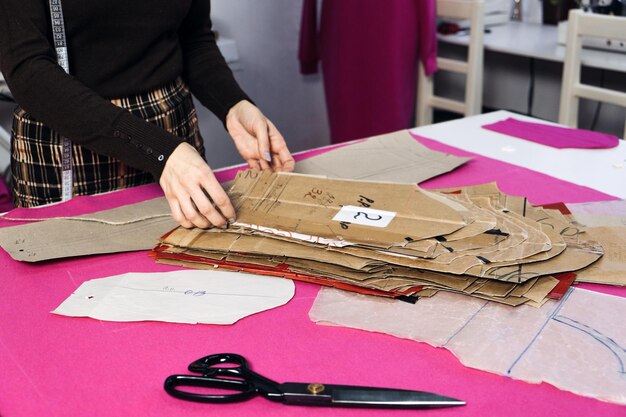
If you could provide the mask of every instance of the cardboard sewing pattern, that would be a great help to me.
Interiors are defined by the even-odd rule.
[[[395,297],[427,297],[441,290],[462,293],[511,305],[526,304],[540,306],[550,297],[558,298],[570,282],[554,274],[587,266],[603,255],[600,246],[587,239],[584,230],[556,211],[530,206],[525,199],[502,194],[493,184],[434,192],[417,193],[415,185],[341,180],[290,174],[276,174],[247,171],[240,174],[229,192],[241,213],[234,226],[227,229],[191,230],[180,228],[165,236],[152,253],[158,262],[202,268],[216,266],[235,270],[277,275],[351,290]],[[364,224],[350,232],[354,223],[342,227],[343,218],[335,218],[356,197],[367,205],[358,208],[369,214],[391,212],[402,213],[393,217],[382,227]],[[410,198],[420,202],[418,207],[410,203]],[[447,217],[451,211],[455,213],[453,222]],[[446,230],[436,235],[433,230]]]
[[[16,261],[35,262],[68,257],[129,251],[147,250],[153,247],[162,235],[178,225],[170,215],[169,205],[164,197],[154,199],[109,210],[67,218],[56,218],[0,229],[0,245]],[[64,243],[59,245],[59,237],[62,233]]]
[[[229,194],[237,213],[237,225],[250,224],[329,239],[357,243],[382,248],[402,245],[407,242],[443,235],[456,231],[466,225],[462,214],[442,201],[437,201],[414,185],[390,183],[367,183],[367,189],[359,181],[326,179],[296,174],[279,174],[248,170],[238,174]],[[377,227],[376,233],[372,233],[372,227]],[[344,213],[345,217],[337,218]]]
[[[590,227],[586,229],[589,235],[603,246],[605,254],[599,261],[579,271],[576,280],[580,282],[585,282],[615,285],[626,286],[626,227]]]
[[[463,158],[431,150],[418,142],[412,137],[408,130],[399,131],[377,136],[330,151],[298,162],[295,169],[296,173],[317,175],[322,174],[330,178],[338,178],[371,181],[388,181],[402,183],[419,183],[438,175],[449,172],[468,161],[471,158]]]
[[[615,201],[573,204],[566,204],[578,224],[585,225],[588,234],[602,245],[606,254],[597,262],[578,272],[576,281],[614,285],[626,286],[626,201]]]

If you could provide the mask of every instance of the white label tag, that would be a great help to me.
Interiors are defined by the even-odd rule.
[[[396,216],[396,212],[385,211],[368,208],[353,206],[343,206],[333,219],[335,221],[383,228],[388,226],[392,219]]]

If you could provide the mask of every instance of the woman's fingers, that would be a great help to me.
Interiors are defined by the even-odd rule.
[[[184,197],[178,200],[182,211],[187,221],[191,222],[195,227],[202,228],[207,228],[211,226],[211,222],[202,214],[199,211],[194,201],[190,198],[185,199]]]
[[[182,226],[186,228],[190,228],[194,227],[193,223],[188,220],[183,213],[181,209],[177,199],[173,197],[168,198],[166,195],[166,198],[170,207],[171,213],[172,211],[172,216],[176,222],[177,222]]]
[[[234,222],[236,218],[236,212],[227,194],[217,180],[214,177],[213,180],[207,179],[201,184],[201,191],[205,202],[208,202],[208,206],[204,207],[202,212],[209,220],[214,225],[220,227],[225,226],[227,222]]]
[[[206,228],[213,226],[224,227],[229,220],[235,219],[236,213],[227,195],[213,174],[210,168],[194,148],[184,142],[176,148],[167,161],[159,182],[169,203],[173,218],[184,227],[193,227]]]
[[[247,159],[246,161],[251,169],[256,170],[262,170],[262,167],[258,159]]]
[[[292,171],[295,165],[294,161],[287,147],[283,137],[271,121],[264,116],[258,108],[248,101],[242,100],[230,109],[226,122],[227,128],[240,154],[252,169],[284,171]]]
[[[268,132],[268,126],[264,117],[265,116],[260,115],[260,119],[254,124],[253,128],[257,143],[259,156],[259,162],[261,169],[266,170],[272,170],[272,154],[270,150],[270,142]],[[254,140],[254,136],[250,139]]]
[[[269,119],[267,120],[270,143],[273,155],[273,166],[276,171],[285,171],[290,172],[294,170],[295,166],[295,162],[289,150],[283,137],[273,123]]]

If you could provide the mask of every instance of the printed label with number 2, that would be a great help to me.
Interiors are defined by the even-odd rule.
[[[343,206],[333,219],[334,221],[343,222],[348,222],[352,224],[356,224],[383,228],[388,226],[392,219],[396,216],[396,212],[385,211],[362,207],[352,206]]]

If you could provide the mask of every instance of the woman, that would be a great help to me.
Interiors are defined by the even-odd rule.
[[[203,158],[203,147],[189,90],[224,123],[242,157],[255,169],[291,171],[294,163],[283,138],[272,123],[254,105],[238,85],[218,49],[211,28],[209,0],[61,0],[68,48],[70,76],[57,62],[48,0],[0,0],[0,68],[19,106],[15,111],[12,141],[13,194],[15,206],[28,207],[62,200],[62,136],[72,140],[73,195],[92,194],[147,183],[154,177],[163,189],[174,218],[185,227],[222,226],[235,219],[236,213],[227,196]]]

